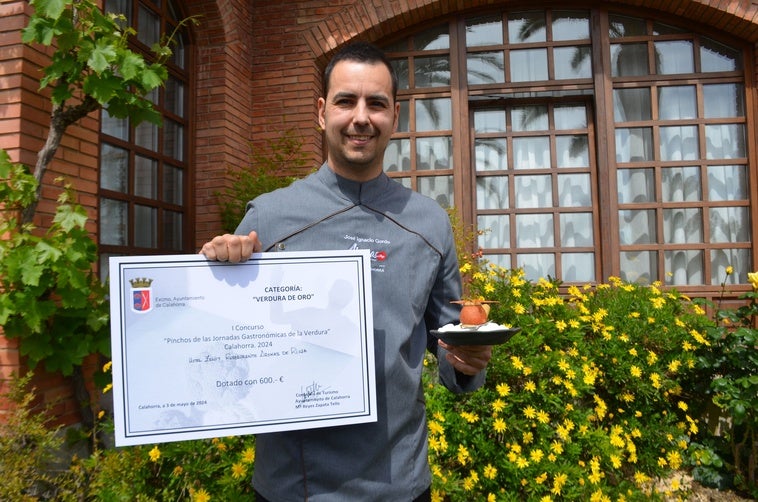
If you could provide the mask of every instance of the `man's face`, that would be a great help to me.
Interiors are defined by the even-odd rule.
[[[388,69],[382,63],[370,64],[350,60],[337,63],[332,70],[327,97],[319,99],[318,105],[319,123],[325,132],[328,152],[327,163],[339,175],[357,181],[366,181],[374,178],[382,172],[384,152],[392,134],[396,129],[400,105],[393,100],[391,76]]]

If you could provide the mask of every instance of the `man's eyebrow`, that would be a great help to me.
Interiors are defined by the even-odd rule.
[[[335,101],[341,99],[357,99],[358,95],[355,93],[347,91],[339,91],[333,96],[332,101]],[[366,100],[377,101],[382,101],[388,103],[390,102],[390,98],[386,95],[382,93],[378,93],[367,96]]]

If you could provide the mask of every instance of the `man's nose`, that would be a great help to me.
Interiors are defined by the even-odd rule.
[[[353,122],[360,124],[365,124],[369,123],[369,108],[364,101],[359,101],[355,107],[353,117]]]

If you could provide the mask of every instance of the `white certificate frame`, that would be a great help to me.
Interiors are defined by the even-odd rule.
[[[121,446],[337,426],[377,421],[370,252],[366,250],[256,253],[245,263],[233,264],[207,260],[203,255],[175,255],[110,257],[111,336],[115,438],[116,446]]]

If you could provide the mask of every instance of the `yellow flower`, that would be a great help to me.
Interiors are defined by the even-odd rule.
[[[527,406],[523,411],[525,417],[529,419],[534,419],[536,416],[536,410],[531,406]]]
[[[500,399],[496,399],[496,400],[492,402],[492,409],[497,413],[501,412],[505,407],[505,402]]]
[[[254,462],[255,458],[255,449],[252,447],[248,447],[243,451],[242,456],[242,462],[247,463],[249,464]]]
[[[640,378],[642,374],[640,368],[635,365],[632,365],[630,369],[630,372],[633,377]]]
[[[728,275],[732,275],[734,271],[734,268],[731,266],[727,266],[725,270],[726,274]]]
[[[496,418],[493,423],[493,427],[496,432],[500,433],[504,432],[507,428],[505,421],[501,418]]]
[[[97,415],[98,419],[102,419],[105,414],[105,412],[104,410],[100,410]]]
[[[478,422],[479,418],[477,414],[464,411],[460,413],[461,417],[465,419],[468,423],[473,423]]]
[[[151,461],[156,463],[159,459],[161,455],[161,453],[157,445],[150,450],[148,454]]]
[[[496,389],[498,393],[501,397],[505,397],[506,396],[510,393],[510,387],[505,383],[501,383],[496,386]]]
[[[748,280],[748,281],[752,286],[754,290],[758,290],[758,272],[751,272],[747,274]]]
[[[212,499],[210,495],[205,489],[201,488],[197,490],[190,489],[190,497],[192,502],[208,502]]]
[[[496,468],[490,464],[487,464],[484,469],[483,473],[484,477],[491,480],[494,479],[497,475],[497,468]]]
[[[112,367],[112,361],[108,361],[108,362],[104,364],[102,370],[104,373],[110,371]]]
[[[105,394],[111,390],[113,386],[112,383],[108,383],[103,389],[103,394]]]
[[[183,470],[182,466],[176,465],[172,472],[172,474],[175,478],[176,477],[180,476],[183,472]]]
[[[531,381],[527,381],[524,386],[524,389],[529,392],[535,392],[536,388],[536,384],[533,381],[529,380]]]
[[[242,478],[246,476],[247,470],[246,466],[243,463],[239,462],[233,464],[231,468],[232,472],[232,478],[237,479]]]

